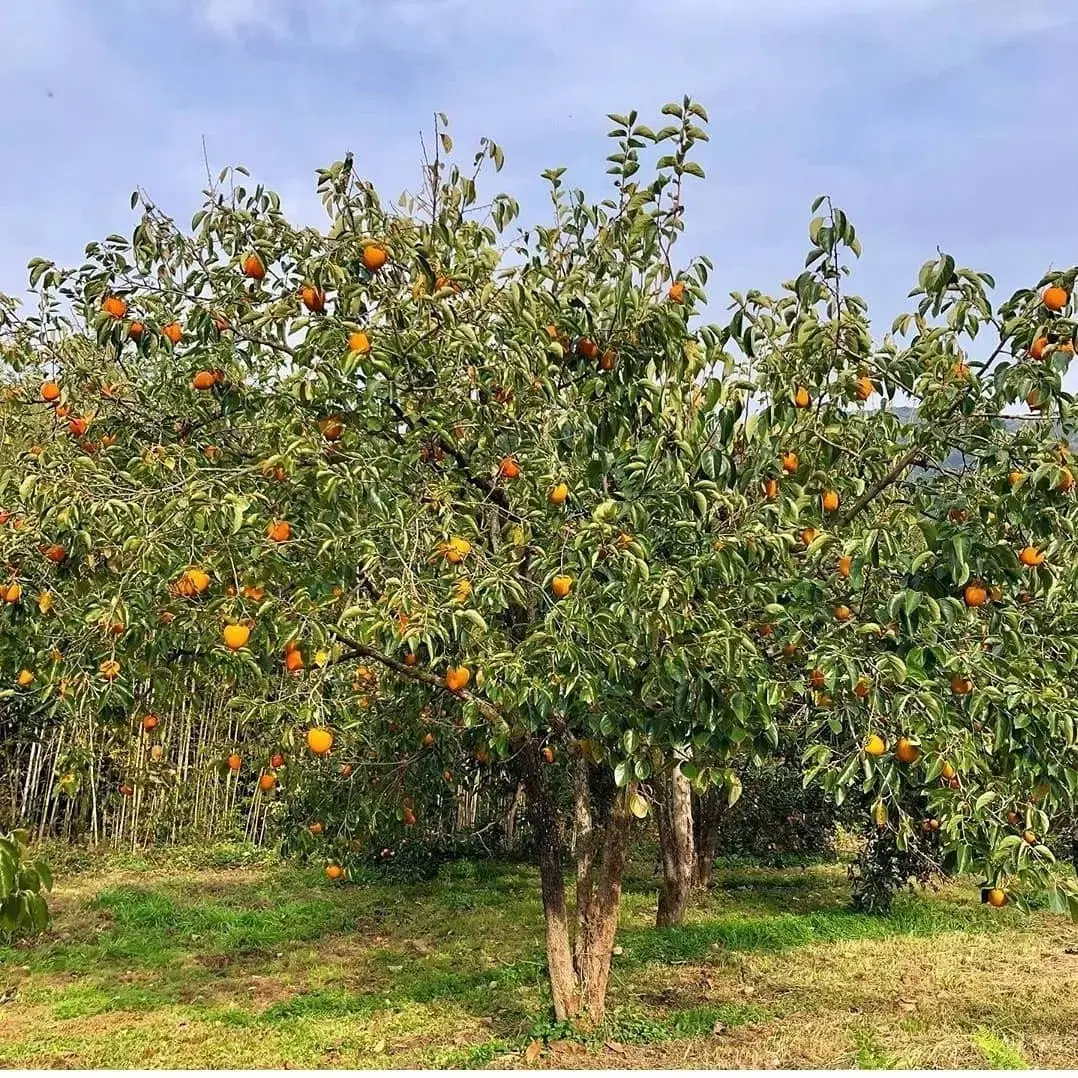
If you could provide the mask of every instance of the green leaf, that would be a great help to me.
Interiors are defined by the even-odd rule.
[[[725,782],[727,797],[727,805],[731,807],[740,799],[743,791],[743,785],[741,780],[738,775],[731,773]]]

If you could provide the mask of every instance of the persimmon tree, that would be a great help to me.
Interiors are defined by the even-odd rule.
[[[730,336],[741,341],[766,404],[754,420],[754,433],[794,456],[774,491],[804,527],[795,572],[775,582],[772,654],[777,676],[794,692],[792,716],[800,725],[808,779],[819,779],[839,801],[854,785],[874,797],[873,814],[904,849],[920,828],[939,829],[942,863],[954,871],[983,870],[993,901],[1006,900],[1009,879],[1024,876],[1051,890],[1056,907],[1076,909],[1072,882],[1060,891],[1043,838],[1051,817],[1073,805],[1078,782],[1074,708],[1066,690],[1076,656],[1068,630],[1075,613],[1073,478],[1068,443],[1074,427],[1073,399],[1060,385],[1074,352],[1075,327],[1070,304],[1075,272],[1054,273],[994,309],[989,275],[959,269],[947,254],[923,265],[914,291],[916,310],[899,316],[880,343],[873,342],[863,301],[844,292],[843,254],[861,250],[845,214],[829,208],[811,223],[808,265],[779,301],[752,294],[736,298]],[[928,792],[930,816],[914,820],[904,810],[911,789]],[[893,405],[851,412],[850,401],[872,400],[880,391]]]
[[[915,330],[907,344],[872,340],[863,303],[845,292],[841,250],[859,245],[841,210],[812,222],[809,266],[781,299],[739,295],[728,326],[699,322],[711,263],[675,259],[707,113],[690,99],[664,107],[664,128],[613,115],[612,195],[594,203],[547,171],[554,220],[519,230],[511,196],[479,197],[482,167],[501,168],[501,148],[487,140],[463,169],[440,117],[419,194],[389,209],[346,157],[318,175],[328,228],[293,228],[272,193],[226,170],[186,229],[140,193],[134,234],[89,245],[82,267],[30,266],[36,307],[24,316],[5,306],[5,441],[27,448],[0,478],[0,550],[8,567],[0,661],[9,689],[42,710],[167,715],[192,679],[230,693],[239,728],[283,747],[258,784],[314,805],[319,785],[363,773],[361,804],[302,840],[332,848],[331,872],[380,812],[415,819],[408,781],[438,781],[431,753],[446,753],[447,790],[461,767],[501,767],[523,784],[538,853],[554,1014],[602,1020],[626,859],[635,821],[660,801],[668,865],[660,916],[675,923],[684,912],[692,866],[688,786],[737,794],[737,759],[778,746],[781,722],[798,729],[809,773],[839,799],[855,784],[876,795],[876,820],[905,834],[920,822],[901,817],[903,782],[931,786],[943,849],[996,884],[1023,874],[1054,882],[1040,838],[1044,814],[1074,794],[1074,713],[1059,683],[1072,658],[1061,629],[1071,616],[1072,505],[1048,420],[1007,431],[998,415],[1033,384],[1067,424],[1071,405],[1059,387],[1073,274],[1052,276],[1064,296],[1021,293],[993,315],[983,279],[942,258],[922,271],[920,310],[893,331]],[[975,330],[992,326],[1001,341],[982,370],[961,357]],[[957,596],[975,573],[1000,598],[968,609]],[[571,788],[575,903],[568,903],[565,789]],[[1026,570],[1015,558],[1027,545],[1048,558]],[[1036,838],[1028,843],[1003,814],[1014,811]],[[916,408],[911,418],[889,405],[899,392]],[[950,461],[957,449],[981,467]],[[245,767],[242,750],[221,767]]]

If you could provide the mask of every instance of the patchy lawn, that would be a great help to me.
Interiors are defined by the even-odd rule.
[[[721,870],[714,891],[699,900],[683,930],[654,930],[654,881],[639,870],[629,879],[608,1024],[601,1034],[581,1039],[549,1022],[542,958],[542,930],[536,876],[529,867],[462,862],[446,866],[436,881],[421,884],[331,885],[315,869],[299,869],[242,851],[167,851],[145,860],[116,856],[67,869],[54,896],[54,929],[34,947],[0,948],[0,1067],[307,1068],[500,1066],[505,1067],[1066,1067],[1078,1064],[1078,931],[1064,918],[984,909],[971,885],[902,899],[886,919],[850,914],[842,867]]]

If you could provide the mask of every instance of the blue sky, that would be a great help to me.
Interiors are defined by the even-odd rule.
[[[313,171],[353,150],[359,167],[391,198],[418,180],[418,136],[436,110],[447,111],[459,149],[487,135],[502,143],[508,160],[499,184],[519,197],[527,223],[545,215],[539,171],[553,165],[568,165],[571,178],[600,194],[608,112],[638,108],[645,117],[687,92],[710,110],[712,141],[702,159],[709,178],[691,191],[686,250],[707,252],[716,263],[713,303],[731,289],[773,289],[801,268],[811,198],[826,191],[851,215],[865,246],[856,282],[883,328],[900,309],[921,263],[942,246],[964,264],[993,272],[1005,291],[1036,281],[1045,268],[1078,262],[1078,145],[1073,128],[1078,89],[1078,5],[1069,0],[454,0],[29,0],[0,3],[0,146],[0,291],[21,292],[30,256],[76,261],[86,241],[132,227],[128,196],[137,184],[182,220],[190,217],[204,182],[203,135],[213,169],[239,162],[281,193],[290,212],[307,222],[319,220]]]

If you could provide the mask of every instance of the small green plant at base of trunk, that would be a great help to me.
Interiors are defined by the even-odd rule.
[[[39,934],[49,925],[49,912],[42,892],[52,889],[52,876],[46,865],[39,861],[27,862],[27,835],[19,830],[0,836],[0,941]]]

